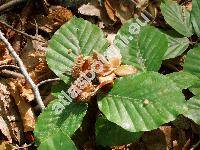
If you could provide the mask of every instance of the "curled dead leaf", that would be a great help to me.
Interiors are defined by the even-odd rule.
[[[8,126],[5,120],[4,120],[2,116],[0,116],[0,130],[3,135],[7,138],[10,143],[12,143],[12,140]]]
[[[97,8],[99,7],[93,4],[89,3],[88,4],[84,4],[80,7],[78,9],[79,13],[84,15],[91,16],[98,16],[96,17],[101,18],[101,14],[99,13],[101,13],[99,8]]]
[[[0,124],[0,129],[4,136],[7,138],[8,142],[12,143],[13,139],[14,141],[18,141],[18,143],[23,143],[24,141],[23,131],[23,127],[20,121],[20,118],[18,113],[17,108],[15,104],[13,99],[11,99],[10,92],[9,92],[7,87],[5,83],[1,81],[0,82],[0,117],[1,115]]]
[[[17,87],[15,82],[11,81],[9,82],[11,94],[15,101],[15,103],[17,106],[20,113],[21,118],[23,123],[24,129],[25,132],[29,131],[33,131],[35,127],[36,117],[32,108],[25,98],[21,97],[20,94],[20,93]]]
[[[130,1],[124,0],[105,0],[104,4],[107,11],[108,15],[109,16],[111,20],[116,21],[117,19],[115,18],[119,18],[122,23],[124,23],[128,20],[133,17],[135,9],[135,8],[134,4]]]

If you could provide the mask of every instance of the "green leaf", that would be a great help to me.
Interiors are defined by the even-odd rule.
[[[200,1],[198,0],[192,0],[192,6],[191,17],[191,21],[195,32],[199,37],[200,35],[200,21],[199,17],[200,11]]]
[[[78,55],[82,54],[85,56],[89,55],[95,50],[99,52],[102,52],[106,50],[108,46],[107,40],[104,38],[104,34],[103,33],[98,27],[83,19],[74,17],[68,22],[62,26],[61,25],[60,29],[55,32],[49,43],[46,54],[46,57],[48,65],[52,71],[66,83],[69,81],[69,74],[70,76],[72,66],[75,59]]]
[[[198,82],[194,85],[189,88],[190,91],[195,95],[200,97],[200,81]]]
[[[186,89],[193,85],[200,80],[199,79],[198,77],[187,72],[173,72],[175,73],[171,73],[165,76],[167,76],[167,77],[175,82],[180,89]]]
[[[63,131],[58,131],[58,132],[51,135],[47,137],[47,139],[41,143],[38,149],[41,150],[67,150],[65,149],[72,150],[76,150],[76,148],[73,142],[67,134],[66,136],[66,133],[61,132]]]
[[[114,42],[115,43],[115,47],[119,49],[121,53],[122,57],[122,60],[123,64],[133,65],[134,66],[141,70],[156,71],[158,71],[161,65],[162,60],[165,53],[167,49],[167,39],[164,34],[163,34],[157,29],[153,27],[149,26],[140,27],[137,23],[132,20],[131,20],[123,26],[118,32]],[[138,27],[136,31],[140,34],[138,35],[132,31],[132,30],[137,27]]]
[[[137,42],[138,40],[139,33],[141,29],[141,26],[135,21],[137,20],[131,19],[127,21],[118,31],[116,37],[115,35],[114,45],[120,50],[125,49],[123,48],[127,49],[129,46],[130,42],[134,42],[133,41]]]
[[[116,80],[115,85],[111,91],[104,97],[100,97],[98,103],[99,108],[109,121],[113,122],[125,129],[131,132],[147,131],[158,128],[161,125],[168,122],[173,120],[180,114],[185,110],[184,101],[185,101],[181,91],[176,85],[173,81],[162,75],[158,73],[152,72],[146,72],[133,76],[129,76]]]
[[[56,100],[58,98],[59,100],[59,96],[62,96],[61,92],[63,91],[67,91],[70,86],[71,83],[67,84],[61,80],[61,81],[58,82],[60,83],[53,85],[52,84],[51,93],[54,97]]]
[[[38,118],[34,132],[35,135],[40,142],[42,142],[46,140],[51,136],[58,132],[62,132],[65,133],[70,136],[79,128],[86,113],[87,109],[87,104],[83,103],[77,103],[71,102],[73,103],[68,104],[66,99],[61,100],[57,99],[56,99],[55,100],[48,105],[48,106],[42,113]]]
[[[185,116],[191,119],[196,123],[200,125],[200,112],[199,114],[200,110],[200,97],[194,96],[196,97],[193,97],[186,102],[186,103],[188,107],[188,111],[185,112],[187,113],[184,113],[184,117]]]
[[[165,20],[168,24],[178,32],[183,35],[189,37],[193,34],[193,32],[192,25],[190,19],[190,14],[184,6],[181,6],[175,2],[169,1],[171,2],[162,3],[160,7]]]
[[[113,123],[109,121],[103,117],[98,117],[96,123],[96,139],[97,145],[108,146],[114,146],[128,144],[139,138],[142,134],[142,132],[130,132],[125,130],[119,126],[114,123]],[[106,131],[106,135],[105,133]]]
[[[184,71],[188,72],[195,75],[200,78],[200,45],[199,43],[197,47],[190,50],[187,54],[186,59],[184,65]]]
[[[174,58],[180,55],[187,49],[189,45],[189,41],[187,37],[184,37],[179,34],[176,33],[178,32],[170,31],[168,32],[165,33],[165,34],[168,40],[168,48],[165,54],[164,59],[167,59]]]
[[[139,36],[138,47],[139,45],[140,52],[138,51],[140,58],[141,56],[143,61],[142,61],[146,67],[146,70],[151,71],[158,71],[161,65],[162,61],[163,58],[168,46],[168,44],[166,36],[157,29],[153,27],[149,26],[147,26],[142,28]]]

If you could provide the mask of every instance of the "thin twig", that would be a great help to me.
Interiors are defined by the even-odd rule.
[[[0,76],[6,77],[9,78],[24,78],[24,77],[21,73],[13,72],[15,71],[5,70],[1,70],[0,72]]]
[[[9,1],[9,2],[4,4],[0,6],[0,12],[5,10],[18,4],[22,2],[28,1],[26,0],[11,0],[13,1]]]
[[[32,88],[35,95],[35,97],[40,108],[42,111],[45,107],[44,104],[40,95],[39,90],[37,86],[33,81],[29,75],[22,61],[13,48],[6,38],[4,36],[2,32],[0,30],[0,39],[6,44],[7,48],[12,55],[15,59],[18,64],[19,68],[20,68],[21,72],[24,76],[27,81],[28,81]]]
[[[7,69],[8,69],[11,70],[9,69],[15,70],[19,70],[19,67],[14,65],[2,65],[1,67],[0,65],[0,70]]]
[[[54,78],[56,79],[49,79],[42,81],[36,85],[39,87],[44,84],[51,82],[57,81],[61,81],[60,80],[59,78]]]
[[[200,147],[200,139],[195,145],[194,144],[190,150],[194,150],[198,148],[199,145]]]
[[[24,144],[26,145],[19,147],[21,146],[15,146],[17,147],[12,150],[15,150],[24,149],[29,147],[33,145],[35,143],[33,142],[29,144]]]
[[[42,40],[35,36],[33,36],[21,31],[13,28],[13,27],[9,25],[4,22],[0,21],[0,23],[9,28],[13,30],[13,31],[17,31],[16,32],[29,38],[35,40],[45,43],[46,42]]]

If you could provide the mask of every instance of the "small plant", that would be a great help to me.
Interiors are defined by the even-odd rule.
[[[161,4],[161,10],[166,22],[174,29],[169,31],[163,31],[149,25],[139,26],[136,20],[130,20],[118,31],[113,45],[109,45],[102,31],[96,26],[87,21],[75,17],[61,27],[54,35],[50,41],[46,56],[47,61],[49,66],[60,79],[64,82],[54,87],[51,93],[56,97],[38,118],[36,128],[34,132],[39,142],[39,149],[76,149],[75,145],[70,138],[81,125],[88,108],[88,104],[96,101],[100,112],[96,119],[96,142],[98,145],[107,146],[125,144],[129,143],[141,136],[142,132],[152,130],[157,128],[163,124],[175,120],[178,115],[182,114],[191,119],[198,124],[200,124],[200,117],[198,112],[200,108],[200,45],[197,43],[191,43],[195,46],[187,54],[184,64],[184,71],[163,75],[158,72],[161,66],[163,60],[174,58],[182,54],[188,47],[190,43],[188,38],[195,34],[200,36],[200,23],[198,17],[200,13],[200,5],[198,0],[193,0],[193,7],[191,13],[174,2]],[[189,89],[195,96],[186,101],[182,91],[182,89]]]

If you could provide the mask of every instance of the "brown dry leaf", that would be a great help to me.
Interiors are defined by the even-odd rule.
[[[158,11],[160,4],[158,7],[158,4],[150,3],[147,8],[146,8],[148,12],[152,15],[153,18],[157,18],[156,17],[158,13]]]
[[[87,3],[89,4],[84,4],[80,7],[78,9],[79,13],[84,15],[91,16],[96,16],[101,19],[101,13],[99,8],[98,7],[98,6],[93,5],[95,4]]]
[[[109,17],[110,17],[111,20],[116,21],[117,20],[114,9],[113,9],[108,0],[106,0],[104,3],[105,7]]]
[[[4,45],[1,41],[0,44],[0,65],[5,65],[12,61],[12,57],[10,55],[8,50],[6,49],[5,44]]]
[[[66,22],[70,20],[71,19],[73,15],[71,11],[64,7],[60,6],[51,6],[49,9],[49,14],[47,16],[41,15],[37,15],[32,18],[34,19],[31,19],[30,23],[32,26],[32,27],[36,28],[35,21],[37,22],[38,28],[48,33],[54,32],[62,25]]]
[[[25,99],[26,99],[27,102],[29,102],[33,100],[34,100],[34,94],[31,88],[30,89],[30,85],[26,82],[26,79],[25,81],[23,77],[22,79],[18,79],[15,81],[15,85],[19,92],[21,97]]]
[[[30,19],[30,26],[26,27],[29,28],[34,28],[35,30],[36,26],[35,22],[36,22],[38,26],[38,30],[39,29],[48,33],[51,33],[55,31],[56,30],[53,25],[53,21],[49,18],[47,17],[49,16],[40,15],[36,15],[38,16],[34,16],[33,19]]]
[[[23,131],[23,127],[20,121],[20,118],[15,104],[13,99],[11,99],[10,94],[10,93],[8,90],[6,85],[2,83],[5,83],[1,81],[0,82],[0,110],[1,122],[0,127],[1,131],[8,140],[11,143],[14,139],[14,141],[18,141],[18,143],[23,143],[24,141]],[[3,124],[1,123],[4,122]]]
[[[149,2],[149,0],[134,0],[137,2],[137,6],[135,7],[142,9],[140,10],[144,10],[148,4]]]
[[[50,70],[47,64],[45,56],[45,51],[43,50],[35,50],[31,41],[29,41],[23,50],[21,56],[20,56],[31,77],[36,84],[42,81],[43,80],[47,79],[52,77],[53,75],[52,71]]]
[[[12,143],[12,140],[9,129],[6,122],[5,121],[1,115],[0,118],[0,130],[4,136],[8,139],[9,142]]]
[[[54,25],[58,24],[57,25],[59,26],[70,20],[73,16],[72,12],[66,8],[61,6],[51,6],[49,10],[50,12],[48,16],[48,18],[49,18],[54,21]]]
[[[169,150],[169,147],[167,146],[171,146],[172,143],[170,143],[174,140],[171,139],[172,131],[171,127],[170,126],[166,126],[149,132],[145,132],[143,136],[142,135],[143,144],[146,145],[147,150]],[[163,130],[166,130],[164,133]],[[166,137],[167,135],[167,139]]]
[[[134,16],[135,8],[134,4],[130,1],[124,0],[105,0],[104,4],[107,11],[108,15],[109,16],[111,20],[116,21],[117,19],[115,18],[119,18],[122,23],[124,23],[128,20]]]
[[[25,132],[29,131],[33,131],[35,126],[36,117],[32,108],[25,98],[21,97],[19,90],[16,85],[16,82],[19,82],[17,81],[10,81],[9,86],[10,84],[10,89],[12,97],[15,99],[15,102],[17,106],[20,113],[21,118],[23,123],[24,129]]]
[[[36,37],[42,41],[35,40],[30,41],[32,42],[32,47],[36,50],[42,51],[46,51],[46,47],[48,46],[47,40],[45,40],[45,38],[40,35],[35,35]],[[41,42],[43,41],[44,41],[45,42]]]
[[[166,126],[162,126],[155,130],[150,131],[148,132],[144,132],[144,134],[142,136],[142,142],[141,144],[145,146],[147,150],[160,150],[164,149],[169,150],[173,147],[174,150],[184,149],[182,148],[184,147],[188,147],[188,145],[190,142],[190,140],[187,134],[186,135],[186,130],[179,129],[173,126],[167,125]]]
[[[13,150],[13,146],[9,143],[5,141],[0,141],[0,150]]]

